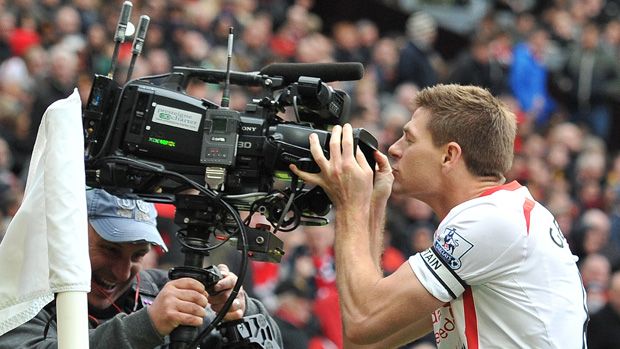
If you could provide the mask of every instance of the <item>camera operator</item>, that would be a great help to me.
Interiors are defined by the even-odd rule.
[[[386,156],[377,151],[374,155],[378,165],[374,173],[360,149],[354,154],[352,127],[348,125],[334,127],[329,146],[330,156],[327,160],[315,134],[310,137],[311,151],[321,173],[302,172],[295,166],[290,167],[303,181],[323,187],[334,205],[336,232],[335,251],[337,278],[346,347],[352,349],[353,343],[368,348],[391,348],[403,345],[434,330],[438,348],[583,348],[588,315],[583,288],[574,257],[554,218],[548,210],[534,200],[527,188],[514,181],[507,183],[504,174],[512,165],[516,128],[515,115],[487,91],[475,86],[437,85],[418,92],[415,102],[417,108],[403,129],[402,137],[389,148],[393,168]],[[390,275],[384,278],[379,264],[382,251],[382,233],[386,204],[391,192],[416,198],[428,204],[441,221],[435,232],[433,246],[412,256]]]
[[[169,281],[165,272],[161,270],[143,270],[143,257],[150,251],[152,244],[167,249],[156,227],[156,211],[154,205],[140,200],[120,199],[100,189],[89,189],[87,193],[89,252],[92,273],[91,278],[91,291],[88,295],[90,348],[166,348],[165,343],[169,343],[168,335],[180,325],[203,327],[209,324],[215,313],[220,311],[237,281],[237,276],[222,263],[218,267],[223,277],[214,287],[215,295],[209,295],[201,282],[191,278],[181,278]],[[0,337],[0,348],[57,348],[55,302],[50,302],[35,318]],[[244,315],[265,314],[279,343],[281,339],[279,329],[260,302],[251,298],[241,289],[225,317],[225,321],[241,319]],[[221,347],[221,337],[215,330],[200,344],[203,349]]]

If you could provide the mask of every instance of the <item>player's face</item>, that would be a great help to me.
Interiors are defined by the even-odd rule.
[[[388,152],[393,159],[392,163],[394,178],[393,193],[409,195],[423,200],[428,195],[433,195],[434,190],[438,188],[438,179],[440,174],[442,159],[442,154],[441,149],[434,146],[432,142],[431,136],[427,128],[427,122],[431,113],[423,108],[418,108],[413,114],[411,119],[403,128],[403,135],[389,148]]]
[[[89,225],[89,252],[92,272],[91,277],[91,291],[88,295],[88,301],[91,306],[101,310],[106,309],[112,305],[122,294],[128,290],[134,277],[142,268],[142,260],[145,254],[149,252],[150,248],[150,244],[146,243],[115,243],[107,241],[100,237],[96,232],[93,227]]]

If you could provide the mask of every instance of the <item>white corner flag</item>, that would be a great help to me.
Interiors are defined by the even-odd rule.
[[[88,348],[87,294],[90,290],[90,266],[88,247],[83,135],[80,98],[76,88],[72,95],[49,106],[42,118],[31,159],[23,202],[9,226],[0,247],[0,336],[30,320],[57,295],[58,336],[59,348]]]

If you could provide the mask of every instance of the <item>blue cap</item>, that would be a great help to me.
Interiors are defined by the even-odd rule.
[[[156,224],[157,212],[153,204],[140,200],[136,200],[116,197],[101,189],[88,189],[86,192],[87,204],[87,210],[89,222],[97,233],[105,240],[118,243],[131,242],[146,242],[158,245],[167,251],[167,248],[157,229]]]

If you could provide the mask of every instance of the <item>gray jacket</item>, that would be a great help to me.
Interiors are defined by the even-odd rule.
[[[160,270],[149,270],[140,272],[140,295],[137,310],[133,312],[134,302],[135,286],[116,302],[125,312],[106,317],[104,313],[97,316],[89,315],[89,319],[97,318],[98,324],[94,321],[89,321],[89,340],[91,349],[144,349],[167,348],[168,338],[161,337],[153,326],[144,304],[150,304],[163,286],[168,280],[165,272]],[[55,302],[52,302],[37,314],[33,319],[0,337],[0,349],[56,349],[58,344],[57,338],[56,309]],[[256,299],[246,297],[246,315],[264,314],[267,319],[276,343],[282,348],[282,340],[279,328],[268,314],[266,308]],[[222,335],[214,329],[201,344],[201,349],[216,349],[222,346]],[[209,324],[215,315],[212,311],[205,321],[205,326]]]

